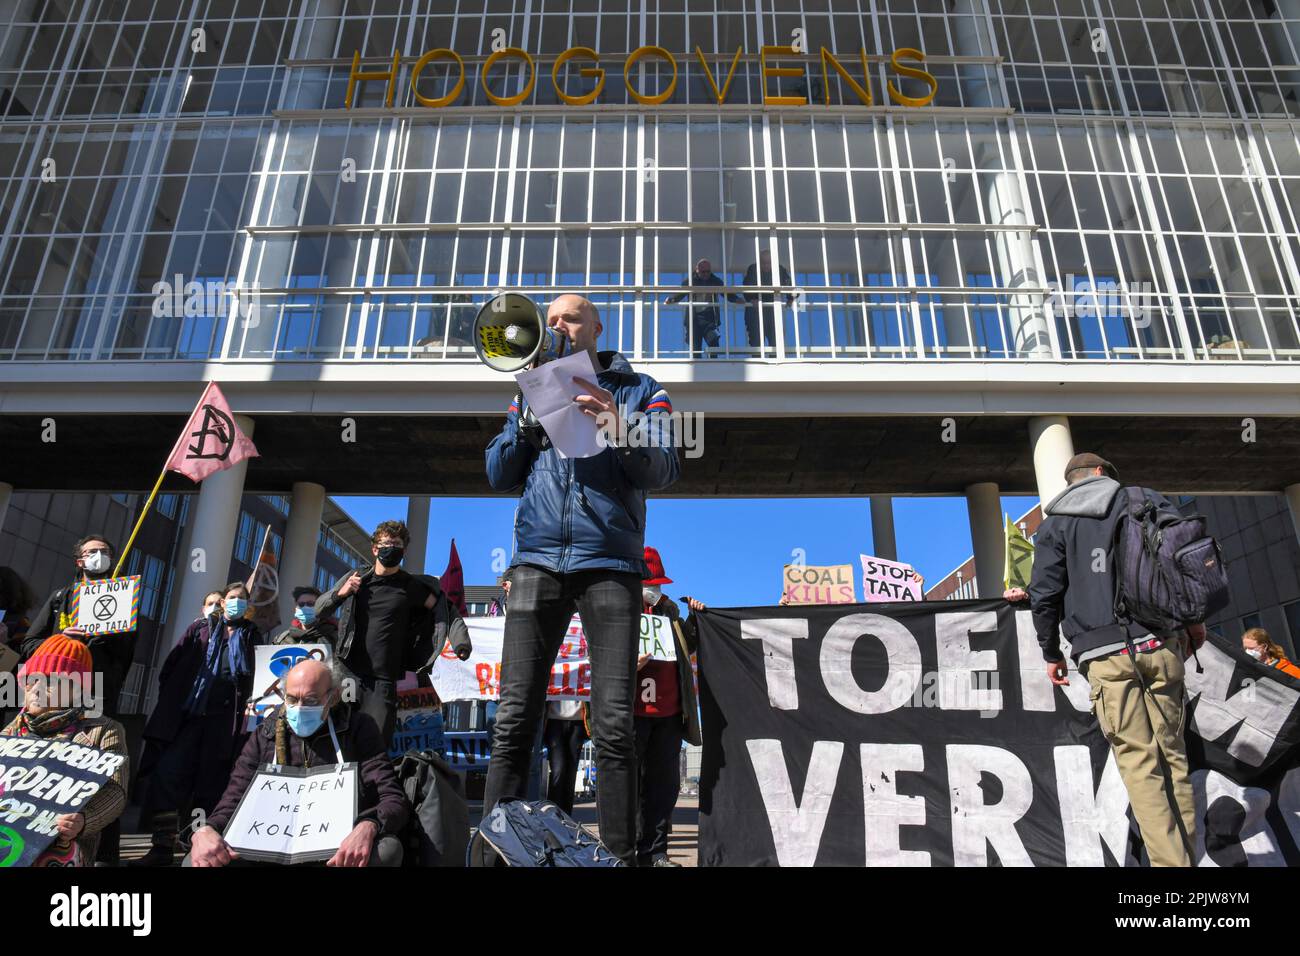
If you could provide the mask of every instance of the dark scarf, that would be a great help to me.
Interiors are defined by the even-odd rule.
[[[67,730],[76,733],[76,725],[84,715],[84,708],[66,708],[64,709],[47,711],[39,715],[31,715],[24,711],[20,714],[18,736],[52,737]]]
[[[252,670],[244,640],[248,632],[247,627],[229,627],[224,617],[218,616],[215,625],[209,624],[209,635],[202,665],[183,707],[185,713],[196,715],[204,713],[211,688],[216,681],[219,670],[219,656],[224,637],[228,652],[230,673],[233,678],[251,676]]]

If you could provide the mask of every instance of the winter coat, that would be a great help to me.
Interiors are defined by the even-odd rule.
[[[625,358],[617,352],[601,352],[596,384],[612,393],[625,423],[643,428],[641,441],[628,440],[629,447],[606,447],[590,458],[563,458],[553,445],[539,452],[519,430],[520,409],[512,402],[503,428],[485,450],[488,483],[498,492],[522,489],[514,523],[514,564],[529,564],[560,573],[600,569],[646,574],[643,560],[647,493],[669,487],[680,476],[680,464],[673,441],[672,408],[666,391],[650,376],[635,372]],[[643,412],[647,418],[639,423],[630,415]]]

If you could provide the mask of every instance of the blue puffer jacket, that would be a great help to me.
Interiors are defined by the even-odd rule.
[[[515,516],[513,564],[532,564],[562,573],[604,568],[646,575],[643,559],[647,492],[671,486],[680,475],[680,464],[674,444],[669,395],[650,376],[635,372],[621,353],[599,352],[597,383],[613,394],[626,422],[630,412],[646,412],[645,427],[654,430],[654,440],[643,447],[607,448],[589,459],[562,458],[552,446],[539,454],[518,430],[519,411],[512,402],[504,427],[485,449],[488,481],[497,492],[523,488]]]

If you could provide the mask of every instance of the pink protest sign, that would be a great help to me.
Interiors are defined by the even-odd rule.
[[[917,574],[910,565],[864,555],[860,555],[863,571],[863,593],[865,602],[923,601],[921,584]]]

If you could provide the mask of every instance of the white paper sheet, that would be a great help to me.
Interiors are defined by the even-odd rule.
[[[538,368],[521,371],[515,377],[528,404],[544,428],[552,443],[563,457],[584,458],[599,454],[604,448],[599,441],[595,418],[586,414],[572,401],[576,395],[589,393],[572,380],[577,376],[596,385],[597,373],[589,353],[585,350],[572,353],[562,358],[545,363]]]

